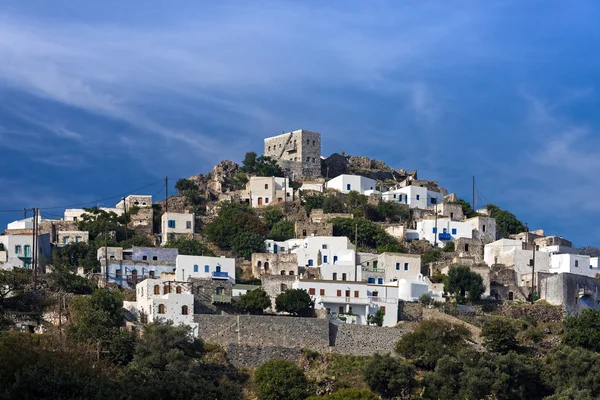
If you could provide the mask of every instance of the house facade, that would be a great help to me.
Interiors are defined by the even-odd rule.
[[[0,243],[4,249],[3,253],[0,257],[0,269],[26,268],[31,269],[33,260],[33,234],[25,232],[18,234],[10,234],[0,235]],[[51,249],[50,234],[46,233],[37,236],[38,254],[38,265],[42,270],[51,260]]]
[[[289,178],[271,177],[251,177],[246,188],[250,198],[251,207],[258,208],[293,200],[293,188],[289,186]]]
[[[235,281],[235,258],[200,256],[178,255],[176,259],[176,278],[182,281],[186,281],[190,279],[208,279],[228,281],[234,283]]]
[[[448,242],[453,241],[459,238],[472,238],[473,232],[471,222],[454,221],[449,218],[438,218],[436,219],[425,219],[416,222],[416,229],[406,229],[406,240],[420,240],[425,239],[433,245],[439,247],[443,247]]]
[[[430,206],[434,206],[438,204],[442,204],[444,200],[444,195],[441,193],[429,190],[427,188],[418,186],[407,186],[382,193],[382,200],[409,205],[410,208],[416,208],[425,209]]]
[[[326,182],[325,185],[326,189],[333,189],[346,194],[354,191],[364,195],[371,191],[376,191],[376,181],[372,179],[358,175],[352,175],[342,174]]]
[[[170,212],[162,214],[161,221],[162,232],[161,239],[161,244],[164,246],[169,240],[176,239],[183,236],[186,237],[192,237],[194,230],[194,220],[195,222],[194,214],[184,213],[176,213]]]

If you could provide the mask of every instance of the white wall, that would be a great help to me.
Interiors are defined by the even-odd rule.
[[[449,218],[437,218],[437,224],[435,219],[430,219],[417,221],[417,229],[408,229],[406,232],[406,238],[410,240],[417,240],[424,239],[433,244],[437,243],[437,247],[443,247],[446,242],[455,240],[459,238],[472,238],[472,227],[469,222],[453,221]],[[445,232],[450,234],[450,240],[439,240],[439,234]],[[437,233],[433,233],[435,228]]]
[[[174,213],[170,212],[168,213],[164,213],[161,218],[162,224],[162,244],[164,245],[168,242],[169,234],[193,234],[194,230],[194,214],[180,213]],[[176,227],[169,227],[169,221],[174,221]]]
[[[402,204],[407,204],[411,208],[416,208],[425,209],[429,206],[437,204],[442,204],[444,200],[444,195],[438,192],[431,191],[426,188],[418,186],[408,186],[393,190],[382,193],[382,199],[385,201],[396,202]]]
[[[321,194],[324,190],[323,184],[319,183],[305,183],[298,189],[301,191],[312,191],[321,192]]]
[[[593,258],[585,255],[567,254],[553,254],[550,256],[551,264],[549,271],[551,273],[569,273],[591,277],[595,277],[600,271],[597,257]]]
[[[311,266],[315,267],[319,265],[319,254],[321,254],[321,263],[335,264],[336,263],[351,262],[352,254],[347,251],[355,249],[347,237],[320,236],[310,236],[303,239],[293,239],[283,242],[277,242],[270,240],[265,240],[265,245],[267,253],[275,253],[275,248],[277,248],[277,254],[287,254],[291,253],[297,255],[298,266]]]
[[[335,189],[343,193],[348,193],[351,191],[355,191],[362,194],[369,190],[376,190],[376,181],[372,179],[357,175],[340,175],[330,180],[326,184],[326,189]]]
[[[15,235],[12,234],[0,236],[0,242],[4,244],[6,255],[6,261],[0,267],[1,269],[26,268],[31,268],[30,264],[32,260],[33,252],[33,237],[29,234],[19,234]],[[46,234],[38,235],[38,266],[43,267],[50,261],[51,255],[50,233]],[[29,252],[29,257],[26,257],[26,246],[28,246]],[[18,245],[21,252],[16,252]]]
[[[178,255],[176,259],[176,278],[182,281],[186,281],[190,278],[201,278],[222,279],[234,282],[235,280],[235,258],[218,257],[200,256]],[[228,277],[218,276],[212,274],[219,271],[222,273],[227,273]]]
[[[82,209],[66,209],[64,213],[64,221],[81,221],[84,214],[86,214],[86,211]],[[125,211],[121,208],[116,208],[100,207],[100,210],[107,212],[113,212],[119,216],[121,216]]]
[[[274,177],[251,177],[247,185],[247,191],[249,192],[252,207],[262,207],[283,202],[287,197],[287,201],[291,201],[293,196],[293,188],[290,187],[288,178]]]
[[[421,256],[401,253],[383,253],[378,256],[378,261],[377,270],[381,270],[385,271],[385,281],[390,282],[403,279],[410,280],[418,280],[421,276]]]
[[[491,266],[496,263],[505,265],[514,268],[517,277],[532,272],[531,264],[530,262],[533,257],[533,250],[523,250],[523,243],[519,240],[505,239],[501,239],[485,245],[484,252],[484,261],[487,265]],[[539,272],[548,272],[550,267],[550,253],[542,251],[536,251],[535,260],[535,270]]]

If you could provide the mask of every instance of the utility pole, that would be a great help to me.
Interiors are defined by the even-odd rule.
[[[472,181],[472,206],[475,211],[476,211],[475,200],[475,177],[473,174]]]
[[[437,247],[438,227],[438,223],[437,225],[438,217],[437,206],[437,202],[436,200],[435,209],[435,226],[434,243],[434,247]]]
[[[125,197],[122,197],[123,204],[124,208],[125,224],[125,239],[128,240],[128,218],[126,204]]]
[[[355,227],[355,263],[354,261],[355,269],[355,274],[354,276],[356,282],[357,280],[357,275],[358,251],[358,243],[357,238],[358,224],[356,224]]]
[[[105,268],[105,284],[108,289],[109,277],[108,264],[107,245],[107,243],[106,222],[105,221],[104,230],[104,248]]]
[[[532,266],[531,288],[531,302],[533,305],[534,301],[534,290],[535,270],[535,263],[536,245],[534,241],[533,245],[533,249]]]
[[[34,207],[33,212],[33,226],[32,255],[31,253],[32,259],[32,265],[34,280],[34,290],[37,290],[37,249],[38,245],[37,230],[37,225],[38,209]]]
[[[165,179],[165,199],[165,213],[168,213],[168,175]]]

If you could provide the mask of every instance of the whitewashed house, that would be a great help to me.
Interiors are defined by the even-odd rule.
[[[27,268],[31,268],[33,259],[33,238],[32,233],[25,232],[17,234],[10,234],[0,235],[0,243],[5,250],[0,250],[0,269]],[[51,260],[51,248],[50,233],[37,235],[38,255],[38,266],[43,269]]]
[[[422,279],[421,268],[421,256],[417,254],[397,253],[386,252],[381,254],[359,253],[358,257],[362,272],[362,278],[370,284],[383,284],[402,280],[415,281]]]
[[[250,198],[250,203],[252,207],[256,208],[284,202],[285,201],[292,201],[293,197],[293,188],[290,187],[288,178],[274,177],[251,177],[247,184],[246,189]]]
[[[444,195],[441,193],[429,190],[426,188],[418,186],[407,186],[385,192],[384,191],[381,195],[383,201],[395,202],[408,205],[411,208],[416,208],[425,209],[430,206],[434,206],[437,204],[442,204],[444,200]]]
[[[63,216],[63,221],[70,221],[77,222],[82,220],[84,215],[88,213],[83,209],[66,209]],[[114,207],[113,208],[107,207],[99,207],[99,209],[108,213],[112,212],[119,216],[123,215],[125,209]]]
[[[161,218],[162,233],[161,238],[161,244],[164,245],[171,239],[175,239],[182,236],[192,237],[194,230],[194,220],[195,222],[194,214],[169,212],[163,214]]]
[[[235,282],[235,258],[201,256],[177,255],[176,260],[176,278],[182,281],[186,281],[192,278],[197,278],[219,280],[227,281],[233,283]]]
[[[352,191],[355,191],[361,194],[369,194],[376,190],[376,181],[372,179],[357,175],[350,175],[342,174],[328,181],[325,185],[326,189],[334,189],[346,194]]]
[[[484,250],[484,261],[487,265],[491,266],[495,264],[501,264],[514,269],[517,276],[532,273],[533,249],[528,244],[520,240],[506,239],[501,239],[485,245]],[[548,272],[550,267],[550,257],[551,253],[543,251],[537,251],[535,257],[535,269],[539,272]]]
[[[572,254],[551,254],[550,259],[550,265],[549,272],[557,274],[562,273],[568,273],[587,276],[593,278],[600,273],[599,257],[591,257],[586,255]],[[537,269],[537,253],[536,254],[536,271]]]
[[[193,321],[194,307],[194,297],[191,283],[160,279],[146,279],[136,285],[136,302],[125,301],[123,307],[134,315],[138,321],[144,324],[161,321],[171,321],[176,325],[188,325],[192,330],[193,337],[197,337],[198,333],[198,324]]]
[[[416,222],[416,229],[406,229],[406,239],[411,240],[419,240],[424,239],[438,247],[442,247],[448,242],[453,241],[459,238],[467,238],[471,239],[473,235],[472,225],[470,222],[454,221],[449,218],[442,218],[421,220]]]

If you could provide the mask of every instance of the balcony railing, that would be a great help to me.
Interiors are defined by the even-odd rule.
[[[216,271],[214,272],[212,272],[212,277],[215,278],[229,278],[228,272]]]
[[[231,303],[232,299],[232,297],[230,296],[217,294],[213,294],[215,295],[212,295],[212,302],[215,303]]]
[[[340,296],[342,297],[334,296],[320,296],[316,298],[316,302],[321,303],[347,304],[368,305],[370,301],[370,299],[366,297],[352,297]]]
[[[446,233],[439,233],[438,236],[439,240],[445,241],[446,240],[451,240],[451,236],[450,233],[444,232]]]
[[[285,146],[285,151],[289,152],[293,152],[297,150],[297,148],[296,143],[290,143]]]
[[[373,302],[382,303],[396,304],[398,303],[398,299],[392,298],[376,297],[372,297],[372,296],[368,298]]]
[[[385,274],[385,270],[382,268],[377,268],[367,267],[363,266],[362,269],[363,272],[376,273],[383,274],[381,275]]]

